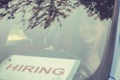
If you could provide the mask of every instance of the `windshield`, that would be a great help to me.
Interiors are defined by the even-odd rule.
[[[71,79],[72,80],[85,80],[89,78],[96,71],[100,64],[102,59],[106,43],[107,38],[109,31],[110,26],[112,21],[111,18],[106,18],[106,17],[105,13],[98,12],[95,13],[94,11],[92,12],[88,10],[87,5],[85,7],[82,3],[82,0],[81,0],[81,4],[76,4],[81,6],[76,8],[67,14],[70,14],[65,18],[58,18],[61,20],[54,20],[54,22],[49,25],[49,27],[45,29],[41,26],[37,25],[32,29],[27,29],[27,25],[31,24],[28,21],[29,17],[31,16],[33,12],[28,10],[31,8],[26,9],[25,14],[22,13],[24,12],[20,12],[16,14],[16,18],[11,20],[3,19],[1,20],[0,27],[1,25],[0,34],[0,48],[0,62],[1,62],[8,57],[12,55],[19,55],[43,57],[55,58],[66,59],[73,59],[79,61],[80,61],[79,65],[76,69],[76,70]],[[94,1],[92,5],[95,5]],[[102,14],[98,16],[98,13]],[[108,14],[106,15],[110,15],[112,14]],[[62,80],[64,79],[60,79],[58,80]],[[59,79],[54,79],[57,80]]]

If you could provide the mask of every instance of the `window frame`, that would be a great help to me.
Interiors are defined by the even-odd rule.
[[[110,73],[112,65],[114,54],[115,45],[116,35],[118,25],[117,27],[118,20],[119,8],[119,0],[115,0],[114,11],[112,19],[112,22],[108,32],[107,40],[105,41],[107,41],[105,47],[104,52],[100,66],[98,68],[94,74],[89,78],[86,80],[108,80],[110,77]]]

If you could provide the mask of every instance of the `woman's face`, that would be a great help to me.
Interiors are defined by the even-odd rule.
[[[80,36],[83,40],[85,43],[90,43],[88,44],[92,43],[96,43],[99,42],[100,39],[102,35],[103,31],[103,27],[101,23],[97,23],[97,24],[86,25],[84,26],[80,26],[79,31],[80,32]]]

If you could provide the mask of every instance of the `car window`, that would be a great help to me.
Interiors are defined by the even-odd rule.
[[[56,20],[48,28],[44,29],[42,27],[38,26],[32,29],[27,29],[27,27],[26,27],[29,23],[28,24],[27,19],[31,16],[32,12],[26,11],[25,23],[22,23],[21,21],[23,14],[21,13],[15,15],[18,16],[14,19],[10,20],[3,19],[1,23],[0,22],[1,28],[1,32],[0,37],[4,37],[0,39],[1,43],[0,47],[1,47],[0,53],[1,57],[0,58],[0,62],[1,62],[6,58],[12,55],[25,55],[32,56],[47,57],[54,58],[69,59],[73,59],[77,60],[81,62],[78,67],[77,70],[73,76],[72,80],[85,80],[95,73],[95,72],[98,68],[102,60],[103,55],[104,53],[105,47],[107,40],[110,26],[111,26],[112,19],[110,18],[106,18],[106,16],[102,13],[100,13],[104,15],[99,18],[100,15],[94,14],[87,9],[84,5],[79,6],[81,7],[75,8],[71,13],[70,12],[68,17],[64,18],[60,18],[60,22]]]

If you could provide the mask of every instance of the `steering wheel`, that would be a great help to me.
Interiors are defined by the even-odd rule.
[[[89,68],[85,63],[81,63],[73,79],[74,80],[86,80],[92,73]]]

